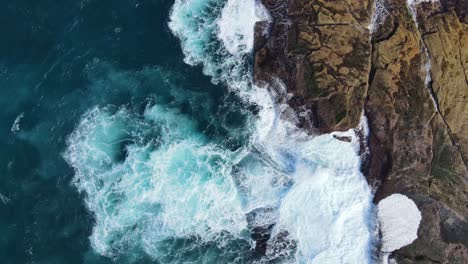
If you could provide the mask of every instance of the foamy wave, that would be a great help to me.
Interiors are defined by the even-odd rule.
[[[360,146],[358,137],[353,129],[346,132],[338,132],[314,137],[297,128],[294,117],[291,122],[284,118],[290,115],[284,112],[289,112],[288,106],[274,105],[275,99],[262,93],[267,93],[265,88],[257,97],[263,107],[259,114],[257,129],[252,142],[256,149],[260,149],[274,161],[274,163],[288,169],[288,177],[291,181],[292,185],[280,202],[277,224],[274,230],[267,253],[271,259],[283,254],[294,254],[295,263],[371,263],[371,253],[374,233],[372,193],[365,179],[360,171],[360,159],[358,154]],[[284,250],[290,250],[292,246],[285,246],[283,241],[294,240],[296,252],[284,252]],[[365,117],[363,117],[360,129],[367,133]],[[335,137],[346,137],[350,139],[350,143],[339,140]]]
[[[253,1],[245,1],[229,0],[225,5],[218,23],[219,31],[218,38],[222,40],[224,46],[229,52],[231,54],[235,56],[251,52],[253,48],[254,40],[254,28],[252,25],[259,21],[265,21],[270,19],[268,12],[259,2]]]
[[[277,104],[277,96],[287,96],[284,92],[279,83],[269,88],[260,88],[252,85],[251,75],[230,72],[224,81],[231,87],[246,101],[260,107],[255,124],[256,129],[251,138],[251,147],[260,152],[260,156],[268,160],[262,170],[273,168],[277,175],[275,179],[282,179],[283,188],[274,188],[270,185],[251,180],[250,193],[261,189],[261,193],[278,195],[269,202],[276,200],[278,213],[277,224],[269,243],[268,258],[273,259],[279,255],[294,254],[295,263],[339,263],[344,261],[354,263],[367,263],[371,261],[370,253],[373,227],[369,220],[372,216],[372,193],[360,171],[360,161],[357,153],[359,146],[357,137],[352,130],[345,133],[335,133],[352,138],[352,143],[342,142],[334,138],[332,134],[315,137],[310,136],[297,128],[295,117],[288,105]],[[254,1],[241,1],[229,0],[226,5],[219,23],[220,29],[218,37],[230,53],[228,60],[252,48],[247,44],[253,36],[254,23],[258,20],[253,10],[240,10],[242,6],[252,8]],[[277,243],[283,243],[288,240],[293,240],[294,247],[284,247],[278,251]],[[246,198],[261,200],[261,197],[251,196]],[[255,202],[257,207],[262,202]],[[239,88],[239,84],[247,86]],[[238,66],[243,61],[237,61]],[[186,47],[182,38],[182,45]]]
[[[75,169],[74,185],[87,194],[86,203],[89,209],[95,214],[96,222],[91,239],[93,247],[101,254],[115,257],[120,251],[131,248],[143,248],[148,255],[159,258],[157,247],[165,240],[172,238],[189,238],[194,237],[203,241],[218,241],[223,244],[223,232],[227,232],[234,237],[241,237],[241,231],[245,229],[246,222],[237,191],[230,175],[233,165],[238,159],[238,154],[209,143],[205,137],[196,130],[196,125],[188,118],[173,109],[154,106],[146,110],[143,118],[133,115],[123,108],[115,112],[105,108],[96,108],[88,113],[70,138],[65,156],[70,165]]]
[[[366,263],[370,262],[371,235],[368,224],[372,206],[370,189],[360,172],[360,162],[353,145],[357,143],[357,137],[350,132],[349,135],[354,139],[351,144],[337,140],[331,135],[324,135],[316,137],[297,146],[302,149],[293,175],[295,184],[282,201],[276,233],[280,232],[286,229],[297,242],[296,259],[298,263],[340,263],[344,262],[355,263]]]
[[[422,217],[420,212],[415,203],[405,195],[395,193],[389,196],[379,202],[378,207],[378,218],[382,235],[381,258],[382,263],[386,264],[390,262],[389,257],[392,252],[410,244],[418,238],[418,229]]]
[[[294,111],[286,104],[278,104],[279,99],[288,96],[280,81],[267,87],[253,86],[251,66],[254,23],[260,19],[268,19],[265,9],[256,12],[261,6],[253,0],[176,0],[171,12],[170,29],[180,38],[186,62],[191,65],[203,65],[204,73],[225,84],[247,104],[257,107],[258,111],[247,130],[253,131],[247,143],[235,151],[228,150],[211,142],[198,129],[196,123],[173,108],[157,105],[147,109],[142,117],[124,109],[116,110],[97,108],[88,113],[70,138],[65,158],[76,170],[75,185],[87,195],[87,206],[96,215],[96,222],[91,239],[93,247],[101,254],[115,256],[130,249],[140,249],[162,263],[183,263],[189,255],[199,257],[194,263],[220,261],[220,257],[210,258],[211,252],[205,252],[202,246],[211,243],[224,249],[218,253],[235,257],[221,263],[247,263],[240,258],[251,251],[254,242],[250,236],[249,226],[273,225],[266,253],[260,262],[287,260],[296,263],[369,263],[372,238],[372,194],[359,170],[358,139],[354,130],[313,137],[299,129]],[[351,142],[339,141],[334,135],[350,138]],[[247,224],[247,215],[254,215]]]

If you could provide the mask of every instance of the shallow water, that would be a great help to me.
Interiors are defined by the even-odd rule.
[[[122,1],[71,1],[11,1],[0,12],[0,21],[11,41],[0,43],[0,101],[3,107],[1,130],[0,227],[2,231],[0,254],[3,263],[368,263],[373,239],[372,195],[359,169],[358,140],[353,130],[343,133],[353,138],[352,144],[336,140],[332,135],[310,136],[296,127],[294,115],[288,106],[275,104],[275,96],[286,96],[280,82],[269,88],[252,86],[251,56],[253,25],[256,21],[269,19],[264,9],[253,1],[228,0]],[[264,255],[255,251],[255,242],[251,236],[252,226],[270,226],[268,246]]]

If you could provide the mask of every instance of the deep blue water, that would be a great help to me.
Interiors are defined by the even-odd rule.
[[[97,1],[5,0],[0,5],[0,30],[2,37],[0,43],[0,147],[0,192],[4,200],[0,204],[0,263],[108,263],[111,259],[97,255],[90,245],[89,239],[94,223],[93,215],[85,207],[83,197],[71,183],[73,172],[63,158],[67,139],[85,112],[92,107],[112,105],[116,107],[126,106],[140,113],[150,101],[162,100],[172,104],[181,111],[196,119],[201,131],[208,136],[218,138],[230,148],[235,149],[237,143],[227,137],[226,127],[239,126],[243,119],[239,112],[223,109],[220,101],[233,101],[230,105],[237,104],[237,100],[228,94],[224,87],[211,84],[209,78],[202,75],[200,68],[187,66],[184,62],[179,42],[171,33],[167,25],[169,12],[174,0],[101,0]],[[197,93],[202,97],[203,105],[191,105],[189,100],[197,100],[192,96],[177,99],[168,94],[167,82],[181,88],[181,93]],[[213,124],[213,116],[219,111],[229,114],[228,125]],[[19,131],[11,132],[14,121],[21,114],[25,115],[19,123]]]
[[[373,237],[372,193],[360,171],[357,136],[353,130],[341,133],[352,138],[352,143],[339,141],[331,134],[313,136],[298,128],[296,114],[285,104],[277,104],[288,96],[280,81],[264,87],[253,86],[252,65],[253,29],[256,21],[270,19],[267,11],[255,0],[83,0],[79,1],[7,0],[0,5],[0,116],[0,263],[245,263],[253,264],[274,263],[370,263]]]

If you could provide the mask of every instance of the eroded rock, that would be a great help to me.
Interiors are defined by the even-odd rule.
[[[272,16],[272,23],[258,28],[268,28],[268,36],[256,37],[256,56],[254,76],[257,83],[268,83],[277,77],[284,82],[287,90],[292,96],[285,99],[298,113],[300,125],[313,133],[321,133],[357,127],[363,109],[368,119],[370,132],[368,140],[369,151],[363,169],[369,183],[377,189],[375,203],[394,193],[402,193],[413,199],[422,213],[421,227],[415,242],[394,252],[392,256],[400,263],[468,263],[466,239],[468,188],[468,102],[468,0],[420,1],[410,9],[406,0],[381,0],[380,5],[386,10],[371,34],[367,28],[370,22],[372,11],[372,1],[350,1],[262,0]]]
[[[300,0],[278,1],[263,0],[263,2],[272,15],[273,19],[268,40],[256,53],[255,76],[256,83],[269,82],[275,78],[280,78],[294,95],[288,102],[297,112],[303,112],[301,124],[311,130],[319,132],[343,131],[358,125],[366,93],[368,76],[370,68],[369,64],[371,52],[368,25],[371,14],[371,1],[304,1]],[[263,43],[263,39],[259,37],[258,43]],[[310,124],[304,120],[311,120]]]

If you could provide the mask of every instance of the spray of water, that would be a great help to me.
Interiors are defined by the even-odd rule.
[[[123,254],[137,259],[140,251],[162,263],[265,263],[269,261],[299,263],[370,263],[374,227],[373,220],[372,193],[360,171],[359,140],[354,130],[317,136],[310,135],[298,128],[293,112],[288,105],[276,103],[276,96],[284,96],[285,90],[280,81],[267,87],[256,87],[252,81],[252,64],[253,30],[255,22],[270,19],[268,14],[257,0],[176,0],[171,12],[169,25],[174,34],[180,39],[186,64],[203,66],[203,72],[216,83],[228,86],[244,103],[257,109],[246,129],[250,134],[243,146],[235,150],[228,149],[204,135],[195,121],[165,101],[148,106],[142,116],[124,108],[96,108],[89,111],[70,138],[65,157],[76,173],[74,183],[86,196],[86,205],[95,214],[96,222],[91,238],[93,248],[102,255],[117,257]],[[270,235],[265,255],[249,258],[255,244],[251,234],[252,227],[268,227]],[[348,137],[351,142],[340,141],[335,136]],[[365,132],[366,122],[363,116],[361,127]]]

